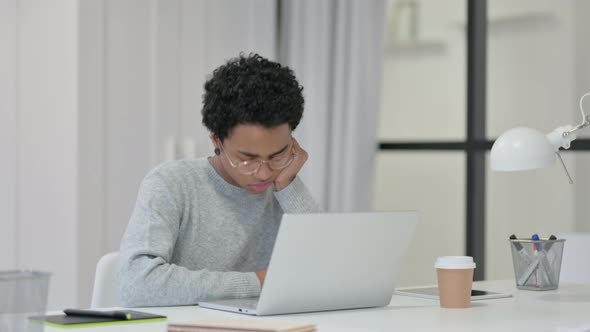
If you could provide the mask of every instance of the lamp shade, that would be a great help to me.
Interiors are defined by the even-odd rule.
[[[555,161],[555,155],[556,149],[545,134],[535,129],[524,127],[517,127],[509,130],[500,136],[494,143],[491,150],[491,166],[492,170],[501,171],[515,171],[540,168],[551,166]]]

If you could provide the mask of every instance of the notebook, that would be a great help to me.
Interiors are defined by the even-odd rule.
[[[120,311],[124,311],[132,314],[132,318],[127,320],[122,320],[114,318],[94,317],[68,316],[64,314],[57,315],[41,316],[30,317],[29,319],[36,322],[45,324],[45,325],[57,328],[72,328],[83,327],[100,326],[117,325],[154,322],[164,322],[167,320],[166,316],[157,315],[148,313],[130,310],[117,310]]]
[[[311,332],[316,331],[315,325],[311,324],[265,320],[200,320],[183,323],[171,323],[168,327],[168,332]]]
[[[267,315],[386,306],[390,303],[397,277],[403,268],[403,264],[417,221],[417,213],[413,211],[392,211],[390,212],[283,214],[269,265],[264,285],[259,298],[210,300],[199,302],[201,307],[253,315]]]

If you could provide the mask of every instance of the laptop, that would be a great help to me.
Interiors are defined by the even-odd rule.
[[[394,291],[395,282],[401,270],[417,221],[417,211],[396,211],[390,212],[297,214],[287,214],[283,215],[260,296],[256,298],[232,299],[198,302],[201,307],[228,311],[259,316],[385,306],[389,304]]]

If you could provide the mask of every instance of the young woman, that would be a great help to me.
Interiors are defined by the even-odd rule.
[[[240,55],[215,70],[205,85],[202,114],[204,125],[209,129],[214,149],[214,156],[195,160],[183,160],[166,163],[151,171],[142,182],[134,211],[122,240],[118,282],[121,304],[128,307],[194,304],[204,299],[236,298],[259,296],[282,214],[319,212],[320,208],[297,175],[309,156],[292,136],[302,117],[304,102],[302,90],[291,69],[254,54],[248,56]]]

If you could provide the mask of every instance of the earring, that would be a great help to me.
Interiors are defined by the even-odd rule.
[[[215,148],[214,151],[215,155],[220,155],[220,149],[219,148]]]

